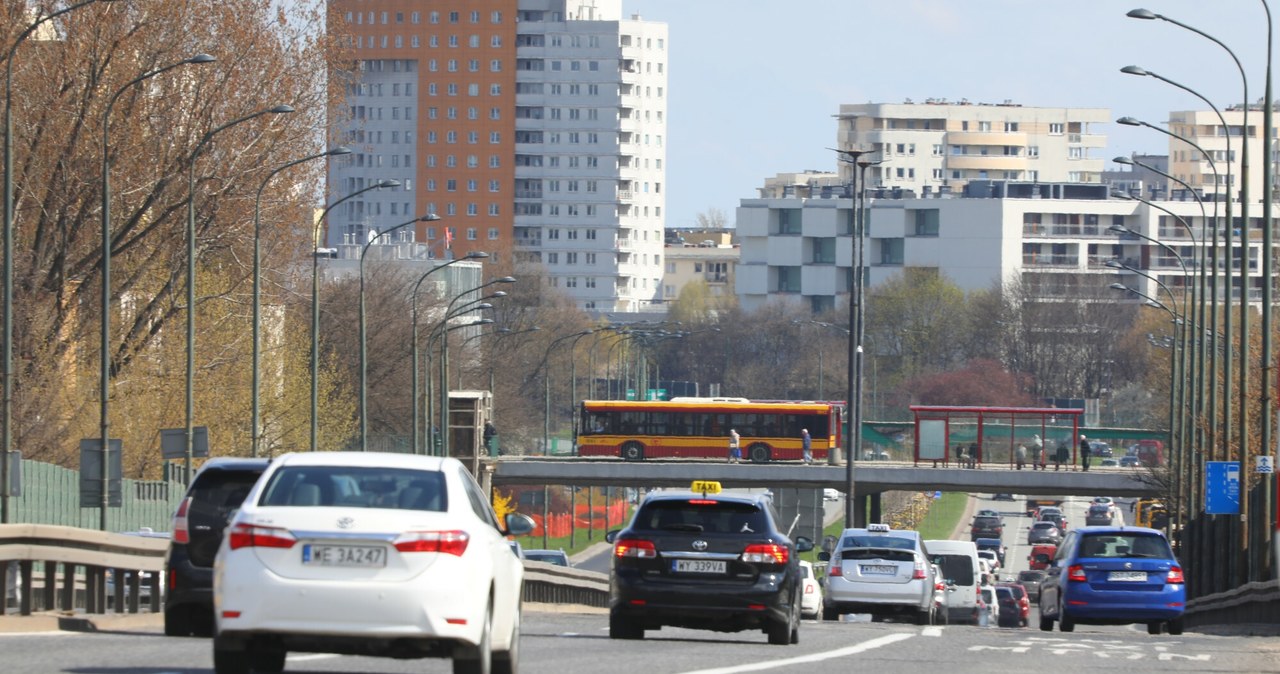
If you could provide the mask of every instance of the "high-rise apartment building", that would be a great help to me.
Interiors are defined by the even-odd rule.
[[[1104,167],[1104,159],[1090,156],[1090,150],[1106,148],[1106,137],[1094,131],[1094,125],[1110,122],[1108,109],[1025,107],[1008,102],[997,104],[948,103],[944,100],[929,99],[924,103],[841,105],[838,117],[839,148],[871,151],[865,159],[883,162],[866,169],[868,185],[907,189],[918,195],[961,191],[970,180],[992,180],[1046,182],[1098,183]],[[849,181],[852,168],[846,164],[841,166],[841,177]]]
[[[437,213],[443,220],[416,226],[416,241],[427,243],[433,255],[442,255],[447,236],[454,255],[481,249],[502,260],[514,252],[516,265],[536,266],[551,287],[559,288],[585,309],[635,311],[660,297],[662,275],[667,44],[666,24],[621,18],[621,0],[447,0],[425,3],[408,0],[331,0],[340,22],[332,30],[345,37],[353,59],[351,70],[336,82],[345,96],[334,122],[342,130],[333,136],[356,152],[330,161],[330,198],[339,199],[385,179],[400,180],[400,188],[371,190],[345,201],[329,214],[326,241],[329,246],[365,241],[370,230],[383,231],[423,213]]]
[[[1263,198],[1263,169],[1269,157],[1262,139],[1264,109],[1258,104],[1249,108],[1246,128],[1246,113],[1242,105],[1221,110],[1221,117],[1213,110],[1173,111],[1169,113],[1168,130],[1189,142],[1185,142],[1173,136],[1169,138],[1169,173],[1206,195],[1231,193],[1232,199],[1238,201],[1244,197],[1239,191],[1245,186],[1243,140],[1248,142],[1248,183],[1250,203]],[[1168,190],[1185,189],[1182,185],[1169,181]],[[1277,172],[1273,171],[1273,181],[1277,179]]]

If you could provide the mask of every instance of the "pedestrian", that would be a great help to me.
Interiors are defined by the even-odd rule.
[[[1056,471],[1060,470],[1063,464],[1069,460],[1069,449],[1065,439],[1060,441],[1054,456],[1055,470]]]
[[[963,444],[956,444],[954,451],[957,463],[959,467],[964,468],[965,466],[964,452],[964,448]]]
[[[737,429],[731,429],[729,435],[729,463],[738,463],[741,457],[740,442],[740,437],[736,430]]]
[[[1019,444],[1015,451],[1016,470],[1022,470],[1027,462],[1027,449],[1025,445]]]
[[[969,445],[969,467],[976,469],[980,461],[981,449],[978,443],[974,442]]]
[[[803,459],[805,464],[812,464],[813,460],[810,434],[807,429],[802,429],[801,435]]]
[[[1080,435],[1080,454],[1082,469],[1085,473],[1089,469],[1092,451],[1092,448],[1085,435]]]

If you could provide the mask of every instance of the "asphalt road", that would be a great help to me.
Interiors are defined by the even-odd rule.
[[[770,646],[761,632],[722,634],[670,628],[648,633],[646,640],[632,642],[608,640],[605,614],[598,612],[561,613],[531,610],[526,613],[520,667],[527,674],[567,674],[625,671],[663,673],[731,674],[741,672],[875,671],[879,674],[917,674],[922,671],[986,674],[1039,671],[1142,672],[1280,672],[1280,645],[1272,638],[1204,635],[1190,632],[1178,637],[1151,637],[1140,628],[1079,626],[1073,634],[964,626],[926,627],[894,623],[845,623],[805,621],[798,646]],[[74,634],[62,632],[0,635],[0,671],[87,674],[166,674],[170,672],[211,672],[211,643],[204,639],[163,637],[157,629],[133,632]],[[285,669],[290,672],[449,672],[448,660],[398,660],[313,654],[291,654]]]

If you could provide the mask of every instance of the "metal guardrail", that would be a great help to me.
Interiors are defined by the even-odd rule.
[[[33,612],[38,590],[43,609],[70,611],[81,605],[87,614],[106,613],[108,609],[108,585],[112,585],[113,604],[116,613],[139,612],[143,571],[149,576],[149,608],[153,613],[161,610],[162,590],[160,586],[168,540],[120,534],[66,526],[35,524],[0,524],[0,587],[5,589],[0,604],[0,616],[8,610],[11,571],[16,563],[18,577],[13,585],[18,597],[18,613],[28,616]],[[35,565],[41,563],[42,582],[37,585]],[[108,571],[112,579],[123,582],[108,583]]]
[[[525,572],[523,599],[528,602],[563,604],[576,604],[607,609],[609,600],[609,580],[607,574],[565,567],[542,562],[526,560],[524,564]]]
[[[1280,579],[1263,582],[1254,582],[1223,592],[1204,596],[1188,601],[1184,617],[1185,623],[1189,626],[1240,624],[1256,623],[1274,625],[1280,624]]]

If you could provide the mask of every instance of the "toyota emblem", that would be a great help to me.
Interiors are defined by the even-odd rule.
[[[352,526],[354,522],[353,518],[347,517],[341,517],[337,522],[337,526],[342,529],[346,529]]]
[[[693,549],[699,551],[703,551],[707,549],[708,545],[707,541],[703,540],[695,540],[692,544]]]

